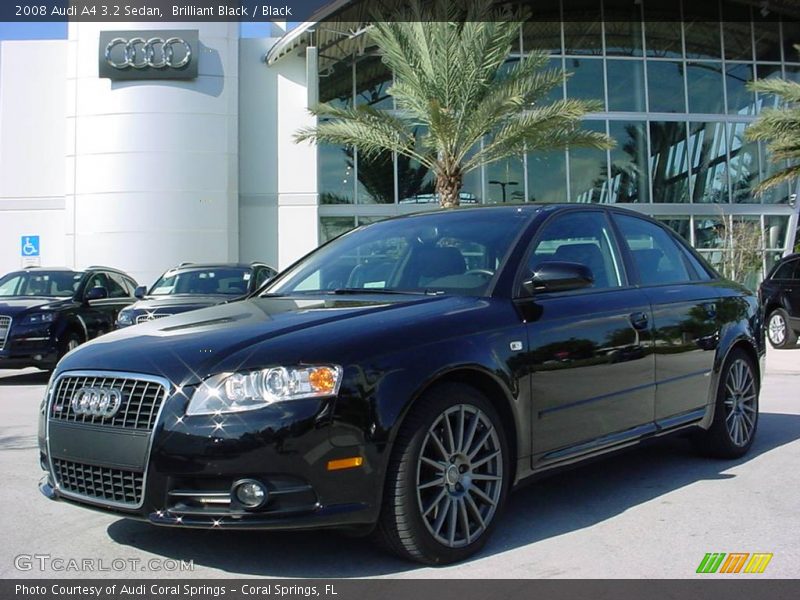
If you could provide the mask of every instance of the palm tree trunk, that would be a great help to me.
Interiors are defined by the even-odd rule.
[[[458,207],[460,203],[460,193],[462,186],[462,174],[459,170],[452,173],[444,173],[439,175],[436,180],[436,189],[440,202],[441,208],[451,208]]]

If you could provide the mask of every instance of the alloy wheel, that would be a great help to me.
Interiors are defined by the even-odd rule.
[[[458,404],[449,408],[434,421],[423,440],[417,464],[416,485],[418,506],[424,523],[430,534],[440,543],[450,548],[464,547],[478,539],[490,524],[498,508],[503,486],[503,464],[502,447],[497,433],[489,417],[477,407],[467,404]]]
[[[782,344],[785,340],[786,336],[786,323],[782,315],[778,314],[773,314],[769,321],[768,328],[768,332],[770,340],[773,344],[778,345]]]
[[[757,393],[755,381],[750,365],[744,359],[738,359],[732,363],[728,373],[725,385],[725,424],[731,440],[736,446],[745,446],[750,440],[755,429],[757,414]]]

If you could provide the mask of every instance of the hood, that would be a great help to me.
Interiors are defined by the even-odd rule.
[[[241,296],[219,295],[205,295],[185,294],[187,295],[155,296],[148,296],[127,308],[137,311],[150,312],[165,312],[174,313],[197,309],[215,305],[237,298]]]
[[[407,328],[410,323],[419,324],[449,313],[464,312],[465,305],[486,304],[485,299],[448,296],[395,296],[367,294],[358,297],[315,296],[253,298],[159,319],[107,334],[79,347],[60,362],[58,370],[111,370],[160,375],[184,386],[213,373],[251,363],[251,367],[284,361],[291,363],[323,359],[331,361],[343,356],[345,351],[340,342],[347,337],[364,335],[387,334],[388,330]]]
[[[0,315],[9,316],[13,318],[16,314],[22,313],[32,309],[57,309],[72,302],[72,298],[33,297],[13,297],[9,298],[0,298]]]

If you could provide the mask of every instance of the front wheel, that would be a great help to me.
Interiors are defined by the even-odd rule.
[[[501,421],[495,409],[483,395],[472,387],[459,384],[446,384],[435,387],[418,400],[399,432],[388,470],[384,504],[377,531],[387,547],[402,557],[429,564],[446,564],[464,559],[482,548],[495,526],[507,495],[509,480],[509,456]]]
[[[781,308],[777,308],[769,316],[767,322],[767,336],[772,346],[777,349],[783,349],[795,346],[798,337],[789,325],[788,316],[787,312]]]
[[[759,384],[753,360],[742,349],[734,349],[728,357],[720,375],[713,422],[709,429],[698,433],[694,439],[696,446],[702,453],[720,458],[738,458],[747,453],[753,442],[758,424]]]

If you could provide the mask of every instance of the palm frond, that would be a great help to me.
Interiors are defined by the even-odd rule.
[[[768,177],[757,185],[754,189],[755,189],[756,194],[760,194],[783,183],[795,181],[800,175],[800,163],[786,168]]]
[[[792,81],[780,79],[763,79],[749,82],[746,86],[749,90],[767,94],[773,94],[779,97],[786,102],[793,103],[800,103],[800,83]]]
[[[430,156],[419,153],[415,147],[415,139],[409,123],[387,112],[363,105],[356,108],[341,108],[322,103],[311,112],[321,120],[316,126],[304,128],[297,131],[293,137],[296,142],[309,141],[346,146],[355,146],[366,156],[375,156],[387,150],[405,155],[415,159],[429,167],[433,165]]]

